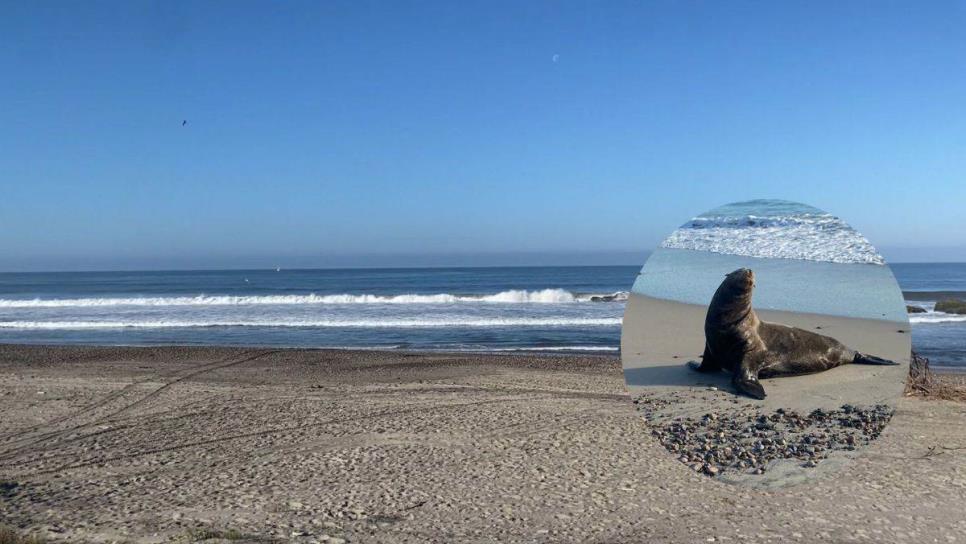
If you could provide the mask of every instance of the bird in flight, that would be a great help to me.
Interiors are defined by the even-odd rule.
[[[182,125],[182,126],[186,126],[187,122],[187,120],[183,120]]]

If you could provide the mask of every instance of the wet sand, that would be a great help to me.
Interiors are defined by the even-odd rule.
[[[627,397],[616,357],[524,356],[208,348],[60,348],[0,346],[0,522],[55,540],[163,542],[229,535],[242,541],[353,542],[807,542],[956,542],[966,531],[962,509],[966,495],[966,404],[903,398],[885,433],[845,469],[803,485],[764,491],[733,486],[699,475],[671,457],[651,435]]]

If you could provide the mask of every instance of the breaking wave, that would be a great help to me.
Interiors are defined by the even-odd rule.
[[[948,313],[935,310],[936,301],[912,300],[906,299],[906,305],[922,308],[926,312],[912,313],[908,313],[909,322],[913,324],[928,324],[959,323],[966,322],[966,315]]]
[[[518,318],[444,318],[437,319],[365,319],[345,320],[333,319],[311,320],[235,320],[213,321],[195,320],[119,321],[12,321],[0,322],[0,329],[43,330],[131,329],[211,328],[220,327],[322,328],[429,328],[450,327],[473,328],[502,327],[569,327],[573,326],[590,327],[617,326],[621,324],[621,318],[540,318],[536,317]]]
[[[838,263],[885,264],[884,259],[864,237],[839,218],[811,207],[782,201],[752,201],[723,207],[694,218],[676,230],[663,242],[662,247],[673,249],[685,249],[751,257],[794,259]]]
[[[249,296],[207,295],[168,297],[77,298],[73,299],[0,299],[0,308],[55,308],[78,307],[142,306],[237,306],[260,305],[313,305],[336,304],[443,304],[466,303],[538,303],[543,304],[585,302],[603,302],[626,301],[628,293],[623,291],[603,294],[576,294],[563,289],[545,289],[536,291],[510,290],[488,295],[418,294],[382,295],[365,294],[299,295],[253,295]]]
[[[913,324],[932,324],[945,323],[966,322],[966,315],[952,314],[941,312],[926,312],[928,313],[913,314],[909,315],[909,321]]]
[[[487,349],[487,351],[506,352],[539,352],[562,351],[580,351],[603,352],[616,352],[621,348],[614,346],[591,346],[577,345],[575,346],[557,346],[535,347],[498,348],[493,348]]]

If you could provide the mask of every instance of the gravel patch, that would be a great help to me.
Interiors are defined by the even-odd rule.
[[[665,399],[652,399],[642,396],[635,399],[636,405],[650,423],[651,433],[677,459],[695,471],[713,477],[729,472],[742,472],[752,474],[764,474],[776,460],[798,460],[803,468],[813,468],[835,451],[853,451],[876,440],[893,415],[893,409],[885,405],[858,407],[847,404],[836,410],[817,409],[807,414],[781,409],[766,414],[761,411],[715,412],[707,413],[700,417],[680,417],[664,423],[655,422],[654,409],[667,407],[670,402]]]

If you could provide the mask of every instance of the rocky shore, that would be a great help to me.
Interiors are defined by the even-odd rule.
[[[966,314],[966,301],[954,299],[936,301],[935,310],[938,312],[942,312],[954,314]]]

